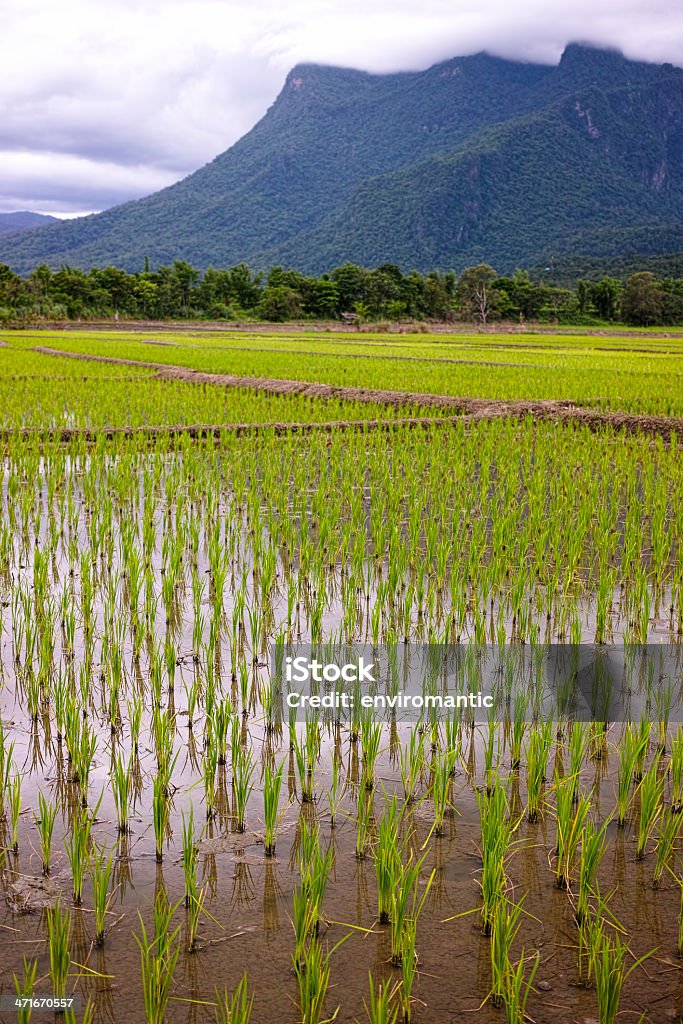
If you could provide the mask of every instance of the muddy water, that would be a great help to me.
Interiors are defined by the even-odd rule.
[[[152,778],[156,768],[147,706],[134,782],[137,789],[129,836],[119,837],[109,775],[113,752],[129,755],[126,701],[140,684],[148,694],[148,654],[137,667],[127,644],[122,696],[123,734],[112,736],[104,710],[106,698],[96,663],[88,687],[89,719],[99,739],[89,782],[89,807],[93,809],[102,793],[92,834],[94,841],[115,854],[114,887],[104,947],[95,947],[91,884],[86,880],[83,908],[71,907],[71,874],[63,843],[80,792],[68,779],[65,744],[58,741],[51,709],[31,724],[16,673],[8,607],[3,612],[1,712],[6,749],[14,742],[13,758],[23,779],[17,855],[6,851],[0,866],[0,994],[14,994],[13,974],[23,975],[23,957],[38,959],[37,994],[50,994],[45,908],[60,898],[73,912],[70,991],[94,1000],[97,1022],[144,1021],[139,951],[133,936],[140,933],[139,914],[150,931],[154,896],[162,887],[177,908],[173,923],[181,925],[181,947],[167,1019],[170,1023],[214,1021],[215,988],[233,990],[245,970],[255,996],[253,1024],[296,1024],[301,1018],[293,966],[292,893],[299,880],[296,849],[298,819],[318,820],[323,842],[333,844],[336,856],[324,904],[323,943],[331,947],[349,935],[333,954],[326,1010],[341,1022],[364,1021],[369,976],[398,981],[401,972],[391,966],[389,928],[379,925],[373,858],[357,861],[355,820],[360,750],[346,731],[340,737],[344,794],[338,827],[331,829],[326,795],[331,775],[332,737],[325,737],[316,771],[316,804],[302,806],[287,737],[267,739],[259,707],[245,719],[245,740],[258,763],[244,835],[234,831],[230,767],[218,774],[223,793],[216,818],[207,822],[199,853],[199,877],[207,902],[196,952],[185,951],[182,865],[182,814],[192,803],[199,826],[204,825],[201,768],[204,720],[201,713],[189,731],[184,684],[193,681],[192,629],[186,618],[176,639],[180,658],[172,702],[163,690],[167,706],[178,711],[171,828],[161,864],[156,865],[152,812]],[[474,787],[484,785],[483,731],[465,734],[463,756],[453,784],[453,806],[443,838],[431,834],[433,818],[427,767],[403,828],[416,855],[424,853],[423,882],[436,872],[416,933],[419,962],[413,1018],[422,1024],[474,1018],[492,1024],[504,1016],[486,1000],[490,990],[489,940],[482,936],[478,914],[479,816]],[[657,952],[629,976],[622,998],[623,1021],[637,1020],[643,1012],[652,1024],[683,1019],[683,963],[676,954],[680,892],[671,878],[658,890],[652,889],[653,841],[644,862],[636,862],[632,821],[623,831],[610,824],[609,845],[599,872],[600,889],[638,957],[655,948]],[[520,823],[507,871],[516,901],[526,894],[523,920],[513,952],[540,950],[541,961],[528,1010],[538,1024],[596,1019],[596,992],[579,986],[577,934],[570,896],[554,886],[555,820],[550,807],[539,824]],[[288,766],[275,859],[265,858],[262,837],[262,762],[269,753]],[[614,727],[602,759],[586,761],[581,780],[599,822],[613,811],[619,729]],[[60,807],[54,832],[52,872],[48,881],[41,878],[38,833],[33,820],[40,791]],[[383,791],[401,793],[400,775],[385,731],[374,797],[375,817],[382,814]],[[501,749],[501,774],[510,777],[512,795],[521,813],[526,798],[523,768],[519,780],[509,769],[509,753]],[[322,621],[325,636],[340,626],[340,606],[333,600]],[[66,559],[53,568],[54,593],[57,598],[69,568]],[[669,635],[667,617],[651,622],[652,637]],[[25,581],[32,578],[31,556],[15,559]],[[592,605],[583,608],[587,632],[595,630]],[[672,868],[683,871],[680,835]],[[56,635],[55,664],[64,659],[60,635]],[[223,670],[223,691],[230,694],[229,670]],[[155,630],[163,638],[165,625],[159,612]],[[273,610],[279,620],[285,607],[283,597]],[[103,608],[96,602],[95,616],[100,631]],[[153,567],[159,587],[159,544]],[[11,845],[7,824],[0,845]],[[0,1021],[16,1020],[12,1013],[0,1013]],[[77,643],[76,664],[79,668],[83,652]],[[223,640],[224,666],[231,658]],[[200,557],[200,574],[208,567]]]
[[[327,744],[316,773],[317,804],[301,806],[294,797],[283,818],[274,859],[265,858],[260,832],[261,794],[255,790],[248,808],[246,834],[237,834],[229,814],[207,824],[199,855],[199,883],[206,886],[206,909],[197,952],[181,954],[175,975],[168,1021],[211,1021],[215,987],[233,989],[246,968],[255,999],[253,1021],[293,1023],[300,1019],[296,980],[292,970],[292,891],[298,880],[295,848],[299,815],[319,822],[323,842],[334,845],[335,859],[324,905],[323,941],[332,946],[347,933],[350,937],[334,952],[327,1008],[345,1022],[364,1019],[363,999],[368,994],[368,970],[377,978],[398,979],[400,972],[391,966],[388,927],[377,925],[374,865],[370,854],[363,862],[355,859],[355,786],[348,782],[338,826],[331,830],[325,793],[330,769]],[[490,987],[489,939],[482,937],[478,913],[459,916],[478,907],[479,825],[473,786],[483,784],[481,740],[476,734],[453,783],[453,806],[443,838],[431,837],[431,801],[418,801],[407,817],[411,849],[426,852],[422,877],[437,872],[418,926],[419,973],[413,1019],[427,1023],[469,1018],[471,1011],[483,1022],[501,1021],[501,1012],[484,1003]],[[181,812],[192,800],[200,812],[198,792],[182,792],[192,773],[188,763],[173,777],[177,787],[170,839],[161,866],[155,863],[149,787],[146,781],[125,842],[118,839],[104,764],[95,768],[90,793],[104,792],[93,833],[96,841],[116,850],[115,889],[104,948],[95,948],[91,893],[86,882],[83,909],[73,909],[72,972],[71,991],[95,999],[97,1021],[144,1021],[139,952],[132,936],[141,913],[149,929],[153,896],[163,886],[172,904],[183,896]],[[535,1021],[580,1021],[597,1016],[596,991],[579,986],[577,935],[570,896],[555,889],[552,866],[555,835],[554,817],[549,812],[537,826],[521,822],[507,871],[517,900],[526,892],[525,915],[515,949],[539,949],[542,958],[536,980],[543,985],[530,997],[529,1012]],[[653,854],[637,864],[632,825],[620,830],[611,825],[608,848],[599,871],[600,887],[639,956],[656,946],[657,953],[629,977],[621,1006],[653,1022],[677,1020],[683,1008],[683,966],[676,955],[678,889],[670,882],[652,889]],[[36,790],[54,787],[56,762],[48,758],[24,779],[18,855],[6,854],[1,877],[5,898],[0,914],[0,957],[3,992],[12,991],[12,974],[22,972],[22,957],[38,957],[38,993],[50,992],[44,908],[60,892],[65,906],[70,904],[71,875],[62,847],[63,821],[58,819],[53,842],[53,866],[49,884],[41,883],[37,836],[29,809],[36,806]],[[613,809],[615,753],[608,751],[607,761],[588,762],[582,774],[583,790],[592,793],[597,818]],[[383,789],[401,791],[396,769],[386,749],[378,766],[374,811],[381,814]],[[342,747],[346,780],[358,777],[357,749],[346,737]],[[16,761],[28,752],[31,737],[14,731]],[[259,751],[263,737],[255,722],[250,731],[255,751]],[[513,776],[512,795],[524,801],[524,787]],[[184,907],[178,907],[173,922],[184,925]],[[275,757],[290,759],[285,744]],[[289,788],[296,785],[290,763]],[[142,771],[150,754],[141,753]],[[420,796],[429,785],[425,774]]]

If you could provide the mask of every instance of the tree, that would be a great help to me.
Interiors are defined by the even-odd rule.
[[[473,267],[467,268],[462,272],[458,284],[458,296],[462,309],[469,318],[478,320],[482,325],[486,325],[490,316],[496,312],[496,292],[491,286],[496,277],[496,271],[487,264],[480,264]]]
[[[277,322],[283,322],[300,316],[302,312],[300,293],[285,285],[268,285],[264,290],[257,307],[257,314],[262,319]]]
[[[347,263],[332,271],[331,278],[337,286],[339,297],[339,307],[341,312],[351,312],[359,302],[365,303],[367,295],[367,283],[368,271],[364,268],[352,263]]]
[[[619,311],[619,299],[621,291],[621,282],[617,279],[606,276],[599,281],[590,285],[590,298],[597,314],[601,319],[612,321],[616,319]]]
[[[662,317],[663,294],[652,272],[641,272],[631,275],[628,279],[624,288],[621,306],[622,318],[626,323],[637,326],[646,326],[660,322]]]

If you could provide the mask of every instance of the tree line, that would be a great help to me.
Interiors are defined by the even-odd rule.
[[[227,269],[211,268],[202,273],[184,260],[176,260],[172,265],[131,273],[113,266],[85,271],[67,265],[56,271],[43,264],[23,278],[0,263],[0,323],[19,326],[42,321],[113,318],[163,319],[256,320],[283,322],[300,319],[393,322],[404,320],[474,321],[484,325],[497,320],[530,321],[584,325],[614,321],[638,326],[683,324],[683,278],[659,277],[650,272],[633,273],[624,281],[607,275],[596,281],[578,279],[573,287],[560,287],[520,269],[510,276],[500,276],[487,263],[464,269],[459,276],[454,272],[403,273],[399,267],[388,263],[372,269],[348,263],[318,277],[277,266],[265,273],[254,271],[243,263]]]

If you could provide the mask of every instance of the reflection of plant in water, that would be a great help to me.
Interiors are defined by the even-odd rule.
[[[232,898],[235,904],[239,908],[249,909],[256,897],[256,889],[250,866],[245,860],[235,860],[232,882]],[[240,856],[242,851],[236,851],[236,856]]]
[[[152,806],[155,842],[156,863],[161,863],[163,859],[163,846],[170,824],[170,812],[168,791],[165,778],[159,772],[153,778],[153,793]]]
[[[271,861],[265,864],[263,899],[263,924],[265,936],[270,936],[280,930],[279,903],[283,895],[282,890],[277,878],[276,865]]]
[[[356,856],[357,860],[362,860],[365,858],[368,845],[368,840],[373,813],[373,800],[371,792],[362,786],[358,786],[358,793],[356,819]]]

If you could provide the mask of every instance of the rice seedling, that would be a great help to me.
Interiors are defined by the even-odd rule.
[[[330,814],[330,827],[334,829],[337,823],[337,819],[341,805],[342,798],[340,788],[340,758],[334,753],[332,760],[332,764],[330,784],[326,791],[327,798]]]
[[[680,813],[683,809],[683,726],[679,725],[677,731],[676,735],[672,741],[670,766],[671,776],[671,801],[673,813]]]
[[[39,812],[37,817],[34,812],[34,819],[39,832],[40,840],[42,863],[42,873],[46,876],[50,874],[50,855],[52,838],[57,811],[57,806],[49,804],[41,792],[38,796]]]
[[[400,1006],[393,1005],[399,987],[398,984],[392,986],[387,982],[378,982],[376,987],[370,971],[369,976],[369,1003],[364,1000],[364,1004],[368,1018],[370,1024],[397,1024]]]
[[[169,798],[165,780],[162,774],[158,772],[153,779],[152,813],[155,839],[155,855],[157,863],[163,863],[163,848],[169,826],[170,816]]]
[[[233,761],[232,782],[234,801],[235,823],[236,832],[245,832],[245,824],[246,808],[249,796],[253,788],[252,778],[255,770],[255,766],[250,752],[241,749],[237,759]]]
[[[680,896],[681,894],[678,925],[678,936],[677,949],[679,957],[683,957],[683,875],[676,878],[676,880],[680,888]]]
[[[552,736],[551,731],[553,723],[547,722],[541,728],[533,727],[530,733],[527,748],[527,818],[531,824],[538,820],[541,804],[544,783],[546,778],[547,762]]]
[[[435,836],[442,836],[444,832],[444,822],[447,811],[452,807],[450,797],[455,759],[455,751],[448,749],[434,759],[433,768],[432,795],[434,807],[434,821],[433,828]]]
[[[658,777],[658,759],[655,759],[650,767],[643,777],[639,787],[640,801],[640,812],[638,828],[636,860],[640,860],[644,858],[648,841],[663,809],[662,802],[664,783],[664,776]]]
[[[526,719],[528,711],[528,698],[526,694],[518,692],[515,696],[513,717],[510,741],[510,745],[511,767],[513,771],[519,770],[521,763],[523,742],[526,731]]]
[[[481,919],[483,935],[490,936],[499,902],[504,898],[507,883],[506,862],[510,854],[512,843],[512,837],[517,825],[510,819],[508,799],[505,790],[499,780],[495,779],[490,796],[476,791],[480,816],[482,868],[480,882],[482,896]]]
[[[143,994],[146,1017],[148,1024],[164,1024],[175,970],[180,950],[178,939],[180,928],[179,924],[170,935],[168,929],[172,910],[158,913],[155,905],[155,916],[162,926],[158,928],[153,939],[148,935],[142,918],[139,914],[140,935],[133,934],[140,951]]]
[[[403,1021],[407,1024],[412,1020],[412,991],[417,970],[418,959],[415,947],[416,942],[417,920],[413,917],[408,917],[405,922],[403,932],[401,958],[401,978],[400,997],[403,1010]]]
[[[560,889],[569,889],[575,856],[581,840],[583,827],[590,808],[590,801],[582,795],[574,809],[573,800],[575,785],[574,778],[566,777],[556,783],[556,812],[557,822],[556,845],[557,864],[556,871],[556,886]]]
[[[618,1016],[623,986],[630,974],[646,960],[653,952],[646,953],[627,967],[625,962],[630,953],[629,945],[622,943],[618,931],[612,936],[600,930],[596,943],[590,952],[597,996],[599,1018],[602,1024],[614,1024]]]
[[[568,744],[569,754],[569,769],[568,773],[574,782],[572,797],[574,803],[578,802],[579,796],[580,775],[589,742],[589,733],[583,722],[575,721],[571,724]]]
[[[397,798],[395,794],[385,802],[383,815],[379,821],[374,855],[378,902],[378,919],[381,924],[389,923],[395,881],[401,869],[402,851],[399,845],[399,831],[402,815],[399,811]]]
[[[294,959],[294,968],[299,986],[302,1024],[323,1024],[323,1007],[329,985],[330,975],[330,960],[331,952],[324,953],[320,944],[317,940],[313,940],[306,948],[301,959]],[[334,1020],[338,1011],[338,1007],[330,1017],[324,1019],[328,1021]]]
[[[678,837],[680,817],[670,808],[661,815],[657,838],[656,855],[653,877],[653,888],[659,888],[662,876],[671,859],[676,841]]]
[[[203,760],[203,777],[206,818],[208,822],[215,815],[216,795],[216,775],[218,767],[218,750],[214,743],[206,748]],[[233,765],[237,763],[241,756],[241,750],[239,742],[239,729],[233,729],[233,738],[237,740],[233,744],[232,761]],[[233,723],[238,722],[235,717]]]
[[[48,938],[50,966],[49,971],[52,991],[55,996],[63,997],[66,993],[66,985],[71,963],[70,950],[69,952],[72,924],[71,913],[66,909],[62,909],[60,902],[47,910]]]
[[[23,961],[24,974],[21,981],[15,972],[13,976],[15,990],[18,998],[22,999],[29,1000],[33,997],[38,968],[38,963],[37,959],[29,960],[24,956]],[[17,1008],[17,1018],[18,1024],[29,1024],[32,1010],[30,1005],[25,1006],[23,1005]]]
[[[301,799],[303,803],[314,803],[314,769],[317,756],[317,748],[314,754],[311,744],[300,739],[295,732],[294,737],[294,751],[301,792]],[[307,739],[309,734],[307,727]]]
[[[368,843],[368,839],[373,811],[373,804],[372,797],[363,786],[358,786],[358,792],[356,822],[356,849],[355,853],[357,861],[365,859]]]
[[[94,815],[90,816],[80,808],[73,817],[71,831],[65,842],[65,846],[71,870],[73,887],[73,899],[76,906],[81,906],[83,885],[88,864],[90,844],[90,836]]]
[[[207,911],[205,909],[206,885],[199,890],[195,890],[191,895],[186,917],[186,947],[188,952],[194,952],[197,947],[197,940],[200,916]]]
[[[93,900],[95,916],[95,944],[101,947],[104,943],[105,933],[106,915],[113,895],[110,891],[110,885],[113,862],[113,855],[111,851],[107,857],[105,849],[100,849],[90,857],[90,874],[93,890]]]
[[[361,723],[362,770],[362,783],[367,790],[372,790],[374,786],[374,773],[382,736],[382,726],[378,723],[374,723],[369,719],[364,718]]]
[[[522,906],[525,896],[518,904],[506,899],[502,899],[493,916],[493,920],[490,939],[490,951],[492,976],[491,999],[493,1005],[497,1007],[504,1005],[506,990],[506,977],[511,967],[510,952],[521,925],[519,920],[522,912]]]
[[[21,778],[17,773],[13,778],[7,789],[10,812],[10,817],[12,833],[12,847],[14,854],[18,853],[19,848],[18,831],[19,818],[21,811],[22,800],[21,791]]]
[[[634,755],[635,760],[634,773],[635,782],[641,782],[644,774],[644,767],[650,743],[651,729],[651,722],[646,719],[642,719],[637,729],[633,731]],[[630,724],[626,729],[631,729]]]
[[[323,855],[320,845],[320,838],[318,825],[310,830],[302,818],[301,822],[299,858],[300,886],[293,892],[293,923],[295,935],[295,961],[299,961],[303,956],[309,938],[317,936],[322,912],[322,905],[334,857],[334,850],[330,846]]]
[[[581,848],[579,868],[579,879],[576,914],[577,921],[580,925],[588,918],[590,897],[595,890],[597,871],[605,852],[607,841],[607,829],[610,821],[608,817],[598,829],[590,818],[584,826],[581,833]]]
[[[185,813],[182,814],[183,832],[182,862],[185,888],[184,895],[185,906],[189,907],[192,900],[197,891],[197,866],[198,850],[197,843],[198,839],[195,828],[193,804],[190,804],[190,808],[186,819]]]
[[[619,746],[619,761],[617,773],[617,803],[618,827],[624,827],[632,799],[632,784],[635,777],[637,751],[633,733],[628,724],[622,736]]]
[[[495,742],[497,734],[497,724],[492,710],[489,715],[487,735],[487,739],[484,746],[484,763],[486,784],[487,792],[490,792],[493,784],[495,767],[494,761],[495,753]]]
[[[275,771],[268,762],[265,766],[264,771],[263,792],[265,836],[264,841],[266,857],[271,857],[275,855],[275,846],[277,829],[281,816],[278,812],[280,795],[284,770],[284,760]]]
[[[399,761],[405,801],[409,803],[414,801],[424,760],[423,751],[423,736],[419,728],[412,728],[407,744],[399,748]]]
[[[431,872],[421,896],[419,894],[420,871],[425,859],[426,853],[420,860],[416,860],[411,856],[406,864],[401,864],[393,888],[390,913],[391,959],[394,965],[401,966],[404,957],[414,954],[414,930],[425,903],[435,876],[435,871]]]
[[[148,747],[176,829],[172,781],[176,732],[176,690],[184,713],[183,664],[194,735],[182,739],[182,785],[205,793],[209,832],[215,817],[226,835],[226,763],[255,762],[264,732],[264,817],[277,822],[282,788],[266,812],[268,786],[276,787],[278,748],[300,734],[300,765],[293,749],[288,787],[310,805],[319,796],[337,824],[346,798],[339,756],[325,779],[316,770],[341,740],[326,734],[327,716],[298,726],[294,709],[284,713],[254,663],[283,630],[287,640],[323,635],[332,621],[342,637],[441,643],[464,639],[524,640],[495,681],[508,709],[516,682],[524,682],[502,730],[471,728],[470,779],[484,769],[491,796],[482,798],[482,908],[490,904],[492,956],[505,920],[518,813],[513,787],[502,825],[496,823],[498,739],[505,739],[514,771],[530,750],[528,815],[539,820],[545,812],[543,786],[555,729],[526,723],[542,718],[535,644],[584,640],[597,612],[599,638],[632,641],[669,613],[671,635],[680,627],[683,588],[678,556],[683,503],[676,448],[663,441],[563,424],[506,420],[417,430],[385,424],[383,430],[272,432],[263,422],[344,418],[391,419],[392,410],[291,396],[263,396],[250,389],[207,389],[154,380],[125,390],[127,421],[259,423],[258,431],[212,437],[91,434],[71,441],[7,434],[0,537],[0,614],[3,637],[1,719],[16,721],[24,803],[40,775],[56,780],[52,800],[69,820],[111,742],[112,813],[125,829],[139,816],[138,850],[150,851],[153,833],[169,835],[168,827],[148,828],[153,793],[139,802]],[[377,725],[354,710],[347,781],[360,787],[359,850],[375,859],[379,918],[388,925],[409,849],[433,807],[435,827],[426,840],[439,872],[429,894],[435,903],[439,878],[459,871],[463,848],[431,841],[448,820],[452,780],[468,718],[390,726],[400,797],[393,811],[386,797],[372,835],[366,785],[378,786],[379,748],[372,754]],[[595,748],[584,747],[585,726],[571,723],[556,760],[567,772],[558,816],[568,823],[559,842],[579,917],[589,919],[599,902],[595,866],[602,856],[600,877],[621,872],[622,836],[608,865],[597,824],[576,825],[587,753],[602,755],[591,800],[599,814],[601,781],[617,773],[617,810],[623,822],[632,811],[633,786],[674,715],[665,681],[659,699],[651,670],[636,655],[625,658],[626,685],[649,701],[650,723],[628,730],[612,766],[604,758],[604,727],[594,730]],[[213,331],[210,346],[198,333],[163,356],[224,370],[227,359],[249,373],[291,371],[341,379],[362,364],[368,382],[463,394],[482,388],[486,350],[467,338],[472,365],[429,363],[430,356],[461,355],[463,339],[400,339],[401,352],[419,359],[339,361],[350,339],[306,339],[306,346],[323,346],[315,357],[289,351],[302,342],[283,336],[274,347],[256,333],[243,353],[244,334],[230,340]],[[556,393],[557,379],[603,406],[627,394],[663,411],[681,405],[671,388],[654,395],[654,371],[644,399],[635,390],[643,358],[621,353],[618,372],[601,375],[599,395],[579,366],[579,336],[550,346],[537,335],[525,352],[526,369],[494,368],[486,389],[505,397]],[[113,382],[98,390],[88,364],[88,388],[67,381],[57,390],[27,383],[21,412],[6,381],[7,420],[110,425],[123,417],[112,406]],[[219,907],[223,884],[210,845],[201,849],[193,823],[182,843],[188,918],[202,886]],[[305,858],[328,855],[301,841],[301,891],[295,898],[295,956],[303,964],[318,927],[325,898],[313,895]],[[415,1015],[415,925],[410,892],[403,934],[403,985],[375,1016]],[[0,795],[9,820],[2,846],[12,847],[10,796],[15,758],[4,737],[0,749]],[[654,821],[656,873],[678,868],[665,853],[672,825],[668,807]],[[672,813],[682,804],[683,748],[668,736]],[[127,860],[124,832],[115,872],[122,891],[143,866]],[[11,336],[0,361],[38,359]],[[496,359],[518,359],[514,338],[500,336]],[[352,339],[355,357],[382,351],[359,336]],[[71,333],[68,343],[101,350],[105,342]],[[369,905],[362,870],[357,871],[359,915]],[[465,660],[465,681],[477,688],[477,658]],[[247,865],[240,865],[234,885],[250,895]],[[548,351],[564,370],[549,382]],[[519,1005],[532,965],[528,958],[516,996]],[[99,851],[86,849],[92,876]],[[110,898],[111,878],[94,900]],[[150,356],[138,340],[131,355]],[[433,766],[426,765],[425,746],[431,743]],[[402,683],[397,664],[391,687]],[[545,844],[544,827],[531,832]],[[117,352],[129,342],[119,333]]]
[[[246,970],[232,994],[226,990],[222,993],[216,990],[216,1024],[249,1024],[254,1002],[254,995],[249,993]]]
[[[540,961],[540,953],[536,952],[531,959],[531,968],[527,974],[527,963],[529,958],[525,956],[525,951],[522,949],[520,957],[516,964],[510,964],[505,974],[504,1005],[506,1017],[508,1024],[523,1024],[527,1019],[526,1009],[529,995],[533,988],[533,982],[537,972]]]
[[[95,1005],[89,997],[81,1015],[80,1024],[95,1024]],[[65,1024],[79,1024],[77,1020],[76,1011],[72,1008],[68,1008],[64,1013]]]

